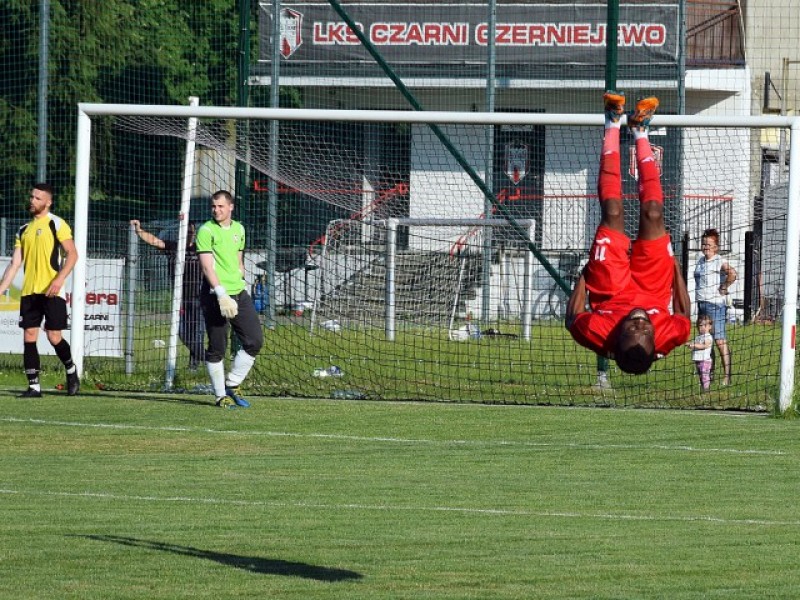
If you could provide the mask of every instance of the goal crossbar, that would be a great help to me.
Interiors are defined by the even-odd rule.
[[[495,125],[551,125],[602,126],[605,122],[602,114],[473,112],[315,109],[264,108],[166,105],[78,103],[79,116],[136,116],[190,118],[247,119],[261,120],[396,123]],[[652,118],[652,126],[687,127],[711,127],[793,128],[800,117],[775,115],[737,117],[731,116],[657,115]]]

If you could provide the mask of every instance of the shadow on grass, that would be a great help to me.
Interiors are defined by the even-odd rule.
[[[183,389],[177,389],[171,392],[161,391],[146,391],[112,390],[103,389],[101,390],[92,390],[87,393],[80,393],[84,398],[91,397],[102,399],[115,399],[137,401],[154,402],[174,404],[184,404],[202,406],[219,410],[219,407],[215,406],[213,393],[207,393],[203,394],[195,393],[190,393]]]
[[[171,396],[166,392],[141,393],[123,392],[113,392],[103,391],[102,395],[110,395],[115,398],[138,401],[155,402],[196,405],[220,410],[215,404],[213,395],[209,395],[202,399],[198,399],[192,398],[180,391],[174,392]]]
[[[283,575],[329,582],[361,579],[362,575],[354,571],[318,566],[305,563],[263,558],[216,552],[161,542],[111,535],[82,535],[74,537],[81,537],[97,541],[111,543],[209,560],[228,566],[260,574]]]

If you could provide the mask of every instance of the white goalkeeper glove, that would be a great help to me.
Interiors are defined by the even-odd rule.
[[[232,297],[228,295],[224,287],[219,285],[214,288],[214,293],[216,294],[222,316],[227,319],[231,319],[237,316],[238,312],[238,306],[236,301]]]

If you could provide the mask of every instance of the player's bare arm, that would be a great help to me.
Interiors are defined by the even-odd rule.
[[[4,294],[8,290],[22,263],[22,253],[20,248],[16,248],[13,253],[11,261],[7,267],[0,282],[0,294]]]
[[[674,314],[681,315],[690,318],[691,314],[691,305],[688,290],[677,259],[674,259],[674,265],[673,288],[673,310]]]
[[[570,296],[567,306],[565,319],[567,327],[569,327],[579,313],[587,312],[586,305],[586,284],[584,275],[582,272]]]
[[[62,247],[66,254],[63,266],[56,277],[52,281],[46,293],[47,297],[53,297],[58,295],[63,287],[67,278],[72,271],[78,259],[78,253],[73,239],[61,241]]]

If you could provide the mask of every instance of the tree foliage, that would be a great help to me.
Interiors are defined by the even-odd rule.
[[[74,181],[77,104],[83,102],[186,104],[189,96],[199,96],[203,104],[231,105],[236,100],[238,12],[236,0],[116,0],[110,3],[93,0],[50,0],[48,83],[47,179],[52,182],[65,202],[58,209],[68,213]],[[20,208],[37,173],[36,156],[38,120],[39,3],[32,0],[4,0],[0,5],[0,64],[3,68],[5,83],[0,89],[0,204],[5,215],[20,215]],[[98,147],[92,151],[96,161],[116,161],[123,168],[155,169],[152,179],[156,185],[175,165],[162,154],[169,146],[141,150],[123,160],[115,154],[115,139],[96,140]],[[102,196],[112,198],[120,193],[110,181],[92,182]],[[154,189],[154,195],[165,190]]]

